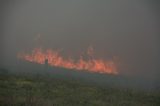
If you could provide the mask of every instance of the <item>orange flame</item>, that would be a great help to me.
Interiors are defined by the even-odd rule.
[[[86,60],[83,56],[82,57],[81,55],[77,61],[71,58],[67,58],[67,59],[62,56],[61,55],[58,50],[54,50],[48,49],[46,51],[42,51],[42,49],[40,48],[35,48],[32,52],[31,54],[23,53],[25,52],[18,53],[18,58],[28,61],[37,63],[42,64],[44,64],[46,59],[48,59],[48,63],[50,66],[61,67],[68,69],[83,70],[93,72],[103,73],[110,74],[118,74],[116,67],[116,66],[113,60],[105,61],[102,59],[97,59],[93,57],[93,48],[91,47],[90,46],[87,52],[87,55],[91,57]]]

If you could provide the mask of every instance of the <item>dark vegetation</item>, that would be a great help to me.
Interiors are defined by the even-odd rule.
[[[157,91],[145,91],[132,89],[128,89],[113,87],[102,87],[95,85],[83,82],[79,80],[67,79],[69,80],[58,78],[54,78],[56,77],[50,76],[48,78],[47,74],[43,75],[28,74],[28,75],[13,73],[11,73],[5,69],[0,69],[0,106],[160,106],[160,93],[157,89]]]

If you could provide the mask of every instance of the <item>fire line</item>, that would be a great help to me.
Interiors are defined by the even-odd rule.
[[[45,60],[47,59],[48,61],[48,65],[56,67],[60,67],[68,69],[72,69],[81,71],[82,70],[92,72],[102,73],[109,74],[118,74],[117,70],[116,65],[113,60],[110,60],[106,61],[102,59],[98,58],[96,58],[93,56],[93,52],[94,52],[92,47],[89,47],[87,51],[87,56],[91,57],[86,60],[83,56],[79,56],[79,59],[77,60],[74,59],[69,57],[70,58],[65,58],[61,55],[59,51],[57,50],[48,49],[44,51],[40,48],[37,48],[33,49],[31,53],[27,53],[23,52],[18,53],[18,58],[23,60],[40,64],[45,64]]]

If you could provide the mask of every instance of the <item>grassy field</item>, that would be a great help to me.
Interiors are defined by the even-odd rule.
[[[0,106],[160,106],[160,92],[156,91],[152,92],[141,91],[129,89],[112,88],[110,87],[104,88],[74,80],[65,80],[61,79],[53,78],[52,77],[48,78],[45,76],[23,75],[2,75],[1,73],[0,78]]]

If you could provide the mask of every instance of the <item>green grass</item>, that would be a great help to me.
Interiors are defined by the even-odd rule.
[[[12,75],[8,76],[0,76],[0,106],[160,106],[160,92],[156,91],[149,92],[145,91],[141,91],[129,89],[115,88],[107,87],[109,88],[104,88],[92,85],[78,81],[74,80],[65,80],[52,78],[48,78],[45,76],[35,77],[37,76],[31,76]]]

